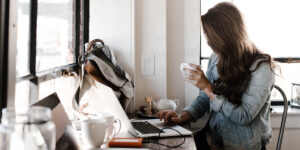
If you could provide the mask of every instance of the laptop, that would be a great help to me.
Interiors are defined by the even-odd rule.
[[[112,89],[100,83],[95,82],[96,86],[89,86],[88,92],[91,92],[85,94],[90,96],[87,101],[83,102],[84,103],[88,102],[90,108],[91,106],[91,111],[95,110],[100,113],[111,113],[115,116],[121,120],[122,124],[120,135],[117,135],[117,137],[122,137],[123,135],[129,137],[125,134],[128,132],[135,137],[144,137],[142,138],[158,137],[159,135],[160,129],[164,128],[164,122],[157,119],[135,120],[129,120],[129,119],[119,101],[112,90]],[[192,132],[178,125],[168,126],[173,129],[169,129],[164,130],[161,133],[160,137],[168,137],[186,135],[192,135]],[[174,129],[178,131],[178,132],[171,130]],[[84,79],[88,81],[90,79]],[[180,132],[181,134],[177,133]],[[94,98],[97,97],[97,99]],[[87,83],[89,82],[84,82]]]
[[[70,149],[77,150],[81,149],[79,140],[76,134],[71,125],[71,123],[56,93],[53,93],[45,98],[31,105],[34,106],[41,106],[46,107],[51,109],[52,119],[52,120],[56,127],[56,150],[61,150]]]
[[[163,121],[161,121],[158,119],[148,119],[144,120],[132,120],[131,123],[134,129],[134,131],[131,131],[130,129],[131,135],[132,134],[137,137],[149,138],[152,137],[166,137],[185,136],[192,135],[192,132],[178,125],[171,125],[165,126]],[[167,128],[161,131],[162,128],[165,128],[166,126]],[[168,129],[171,128],[173,129]],[[160,136],[159,134],[160,132]]]

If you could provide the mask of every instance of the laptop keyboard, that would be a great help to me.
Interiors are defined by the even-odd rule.
[[[131,122],[133,126],[135,129],[143,134],[152,134],[159,133],[160,131],[160,129],[158,128],[146,121],[141,121],[139,122]],[[161,133],[165,133],[163,130]]]

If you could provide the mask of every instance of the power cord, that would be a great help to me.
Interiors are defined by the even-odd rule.
[[[168,145],[161,143],[157,142],[159,141],[147,140],[143,140],[142,144],[143,143],[151,143],[167,147],[168,148],[177,148],[181,146],[185,143],[186,139],[186,137],[181,134],[183,133],[181,133],[177,130],[170,127],[165,127],[161,129],[160,129],[158,137],[159,138],[161,137],[161,133],[164,131],[162,130],[169,129],[176,131],[178,133],[179,133],[180,136],[183,137],[183,142],[179,144],[175,145]]]

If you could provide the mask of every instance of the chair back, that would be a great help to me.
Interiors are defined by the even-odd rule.
[[[282,97],[284,101],[284,110],[282,116],[281,124],[279,134],[277,143],[276,150],[280,150],[281,148],[283,136],[284,132],[285,126],[287,115],[288,105],[288,101],[286,96],[284,92],[279,86],[275,85],[274,84],[274,88],[278,90],[282,96]]]

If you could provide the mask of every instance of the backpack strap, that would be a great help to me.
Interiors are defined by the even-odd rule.
[[[104,41],[100,39],[96,39],[92,40],[92,41],[88,43],[86,51],[87,49],[87,51],[91,50],[92,46],[97,42],[99,42],[103,44],[101,45],[105,45]]]

